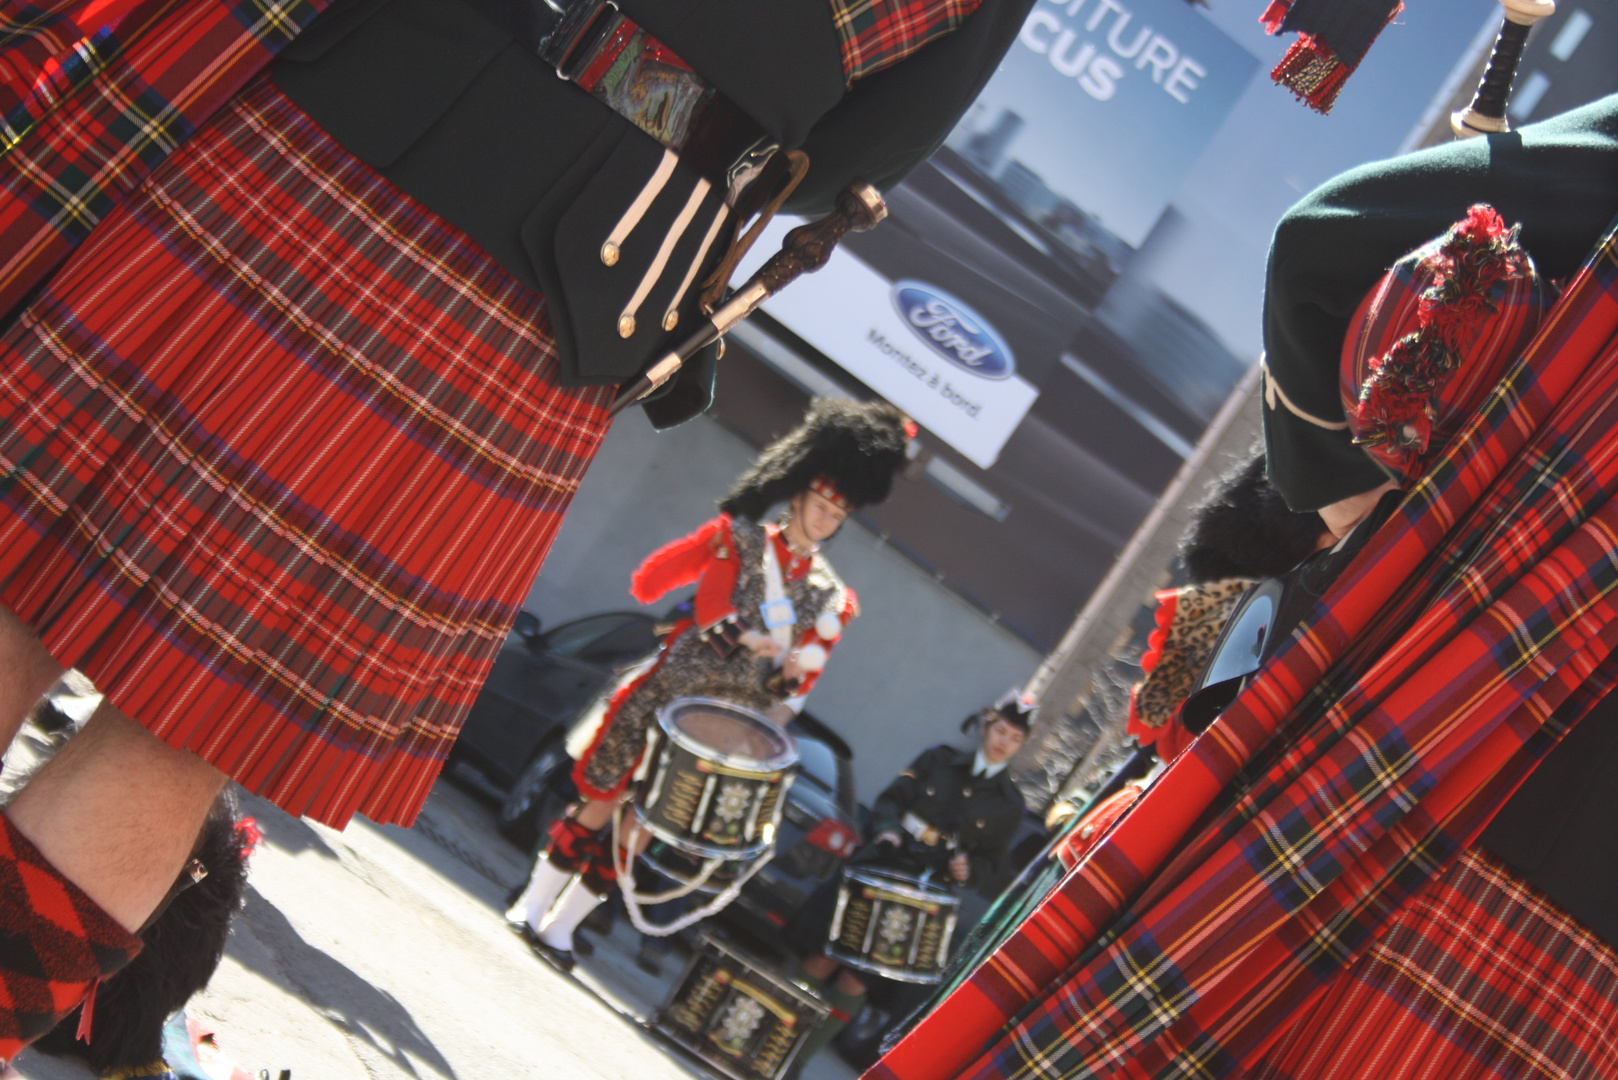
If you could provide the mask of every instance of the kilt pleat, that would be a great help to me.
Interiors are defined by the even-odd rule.
[[[562,389],[543,299],[508,276],[468,239],[355,160],[267,83],[256,84],[206,125],[93,233],[4,336],[0,383],[0,600],[36,629],[58,660],[81,668],[119,707],[175,746],[191,749],[285,809],[340,826],[354,813],[407,824],[416,814],[534,578],[605,428],[609,388]]]
[[[1267,1060],[1248,1072],[1248,1080],[1593,1080],[1618,1074],[1618,953],[1487,852],[1474,849],[1395,917],[1383,935],[1277,1043]]]

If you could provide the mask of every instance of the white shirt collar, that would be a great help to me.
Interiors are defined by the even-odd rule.
[[[972,773],[974,777],[994,778],[1009,765],[1009,759],[992,764],[988,763],[984,757],[981,747],[975,752]]]

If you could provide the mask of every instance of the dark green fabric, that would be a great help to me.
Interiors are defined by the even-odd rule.
[[[810,171],[786,207],[789,212],[813,217],[831,210],[837,194],[852,178],[862,179],[888,191],[938,148],[992,75],[1025,21],[1034,0],[993,0],[985,3],[957,29],[891,68],[857,82],[837,106],[820,119],[801,146],[810,156]]]
[[[1269,257],[1264,314],[1265,362],[1276,384],[1303,412],[1340,422],[1343,414],[1338,378],[1341,349],[1350,318],[1367,291],[1403,255],[1444,232],[1475,202],[1491,203],[1510,224],[1522,223],[1522,240],[1542,275],[1556,282],[1573,273],[1618,210],[1618,95],[1511,133],[1459,141],[1346,172],[1311,193],[1286,214],[1277,227]],[[1298,418],[1272,397],[1267,383],[1264,416],[1270,478],[1295,511],[1313,510],[1380,485],[1385,475],[1351,440],[1347,430],[1327,431]]]

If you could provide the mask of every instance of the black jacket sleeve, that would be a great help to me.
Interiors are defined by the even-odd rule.
[[[1312,510],[1377,486],[1385,477],[1342,428],[1328,429],[1296,417],[1280,398],[1280,393],[1313,417],[1340,422],[1344,416],[1338,384],[1339,357],[1350,319],[1364,295],[1398,258],[1444,232],[1478,201],[1492,204],[1509,224],[1522,223],[1522,241],[1544,277],[1557,281],[1575,272],[1618,211],[1618,95],[1507,134],[1462,140],[1348,171],[1311,193],[1281,218],[1270,251],[1263,318],[1266,362],[1279,394],[1267,382],[1264,413],[1270,477],[1294,511]]]
[[[904,815],[920,798],[925,786],[925,779],[939,762],[953,753],[948,747],[941,746],[929,749],[920,755],[885,788],[873,804],[870,828],[872,837],[889,830],[903,832],[901,822]]]
[[[958,28],[891,67],[856,83],[839,103],[815,124],[801,148],[810,156],[810,171],[785,208],[790,212],[812,217],[830,212],[837,193],[852,180],[863,179],[886,191],[899,183],[917,165],[936,150],[980,92],[1015,39],[1035,0],[988,0]]]

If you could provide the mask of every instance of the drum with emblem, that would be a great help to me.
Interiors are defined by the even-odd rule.
[[[844,965],[900,982],[935,983],[942,979],[959,913],[960,900],[954,891],[934,883],[890,870],[845,867],[824,953]]]
[[[760,960],[717,935],[704,933],[691,963],[668,1000],[649,1022],[653,1031],[691,1053],[732,1080],[779,1080],[790,1073],[807,1036],[829,1016],[830,1006],[808,990],[782,977]]]
[[[755,710],[713,698],[687,697],[671,701],[656,715],[661,734],[648,771],[635,792],[635,807],[642,825],[658,838],[695,856],[733,860],[751,859],[771,849],[783,808],[783,797],[796,771],[798,752],[789,734]]]

